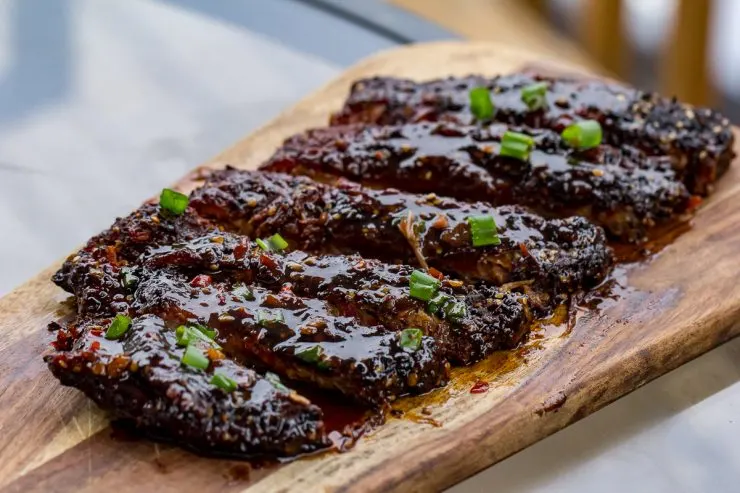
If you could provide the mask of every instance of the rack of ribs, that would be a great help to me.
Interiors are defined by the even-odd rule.
[[[471,365],[496,351],[518,347],[536,322],[573,297],[603,283],[616,261],[606,237],[639,244],[660,226],[687,218],[732,159],[733,134],[722,115],[610,83],[517,74],[493,78],[472,77],[421,82],[377,77],[356,83],[344,108],[332,117],[332,126],[291,137],[259,171],[217,170],[188,197],[169,191],[170,204],[147,203],[96,236],[62,264],[52,281],[76,297],[76,316],[49,324],[56,337],[43,359],[61,383],[80,389],[113,417],[126,420],[144,432],[208,454],[287,457],[333,448],[336,431],[352,442],[355,430],[331,430],[331,420],[310,398],[312,387],[377,414],[401,396],[425,393],[448,383],[452,366]],[[588,119],[600,121],[605,139],[585,150],[568,147],[560,133],[569,124]],[[486,86],[495,108],[491,121],[477,122],[470,111],[469,90]],[[547,85],[540,109],[529,110],[522,100],[522,89],[535,81]],[[526,144],[526,152],[506,157],[504,141],[513,137]]]
[[[409,285],[415,267],[389,264],[355,255],[317,254],[296,250],[266,251],[249,237],[227,231],[192,208],[176,217],[148,203],[97,236],[63,264],[53,281],[78,297],[77,318],[69,323],[51,323],[57,338],[44,359],[61,383],[79,388],[113,416],[133,422],[139,429],[198,450],[219,454],[289,456],[330,447],[320,408],[287,386],[294,381],[333,391],[368,407],[381,408],[401,395],[426,392],[447,383],[451,364],[470,364],[497,350],[515,347],[528,332],[534,318],[527,295],[516,291],[476,285],[439,274],[437,295],[429,301],[411,297]],[[108,338],[107,333],[121,315],[131,323],[117,338]],[[192,346],[203,366],[194,368],[187,360]],[[226,383],[226,389],[214,383],[214,377]]]
[[[425,121],[442,121],[469,124],[475,121],[469,105],[469,91],[477,87],[488,87],[495,110],[494,120],[502,123],[552,130],[559,133],[569,124],[584,119],[596,119],[602,124],[606,144],[619,148],[636,148],[649,156],[667,156],[678,180],[683,181],[691,194],[706,195],[711,192],[715,181],[726,171],[734,156],[733,149],[734,137],[730,121],[715,110],[695,107],[649,92],[645,92],[613,82],[594,79],[561,77],[555,78],[533,73],[518,73],[493,77],[471,76],[440,79],[423,82],[386,77],[375,77],[356,81],[343,108],[330,118],[333,125],[356,123],[392,125]],[[521,99],[521,89],[537,82],[547,83],[546,107],[532,111]]]
[[[272,173],[226,169],[215,173],[191,196],[191,205],[204,217],[208,217],[231,230],[252,237],[263,237],[278,232],[297,249],[318,253],[358,253],[366,258],[428,266],[470,281],[484,281],[499,286],[511,283],[531,283],[537,290],[528,292],[537,306],[546,307],[573,292],[594,286],[604,279],[612,264],[612,252],[606,244],[603,230],[582,218],[546,219],[515,206],[493,207],[484,203],[466,203],[432,194],[420,195],[405,193],[393,189],[375,190],[341,180],[330,185],[299,176]],[[469,217],[492,214],[498,229],[499,245],[472,247]]]

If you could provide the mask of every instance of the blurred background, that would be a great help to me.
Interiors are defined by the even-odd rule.
[[[214,155],[365,56],[408,43],[445,39],[491,40],[582,63],[593,70],[696,103],[720,107],[736,124],[740,118],[740,0],[0,0],[0,239],[0,296],[57,260],[184,173]],[[491,491],[571,492],[576,491],[737,492],[737,472],[740,468],[740,429],[736,424],[740,402],[740,338],[721,347],[638,390],[618,402],[453,488],[454,492]]]
[[[121,0],[0,0],[0,230],[13,241],[0,242],[0,295],[9,290],[108,224],[113,216],[123,214],[198,163],[204,161],[356,61],[375,52],[408,43],[444,39],[491,40],[582,63],[593,70],[622,78],[639,86],[677,95],[687,101],[721,107],[734,121],[740,121],[740,29],[740,0]]]

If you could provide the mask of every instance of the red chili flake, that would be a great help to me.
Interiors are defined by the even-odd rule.
[[[431,266],[428,270],[429,275],[430,275],[438,279],[438,280],[442,280],[444,278],[444,274],[438,270],[432,267]]]
[[[243,259],[245,255],[248,250],[248,246],[246,241],[243,241],[234,247],[234,255],[235,259],[239,260]]]
[[[218,300],[218,304],[222,306],[226,304],[226,297],[224,293],[219,293],[217,296]]]
[[[147,230],[134,230],[129,233],[129,235],[134,242],[148,242],[151,237],[151,232]]]
[[[688,210],[692,210],[696,208],[702,203],[702,199],[701,197],[696,195],[692,195],[689,199],[688,204]]]
[[[260,257],[260,263],[266,267],[271,268],[275,268],[276,264],[274,260],[269,256],[268,255],[263,253]]]
[[[436,229],[443,229],[447,228],[449,224],[448,220],[446,216],[441,214],[438,214],[435,219],[431,224],[432,227]]]
[[[519,243],[519,247],[521,251],[522,254],[526,257],[528,257],[530,254],[527,247],[525,243]]]
[[[91,329],[90,332],[93,335],[98,337],[102,336],[103,332],[102,329]]]
[[[291,283],[287,283],[283,285],[280,290],[282,292],[293,293],[293,287]]]
[[[106,255],[108,260],[111,264],[116,265],[118,264],[117,257],[117,250],[115,246],[110,245],[106,247]]]
[[[93,341],[90,346],[90,351],[97,351],[100,349],[100,345],[101,346],[99,341]]]
[[[474,394],[478,394],[487,392],[489,389],[489,385],[487,382],[479,380],[475,383],[473,387],[471,388],[470,393]]]
[[[212,277],[209,275],[201,274],[194,277],[190,284],[193,287],[206,287],[212,285]]]

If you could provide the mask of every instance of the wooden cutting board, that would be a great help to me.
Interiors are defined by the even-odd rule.
[[[596,311],[584,311],[570,327],[545,328],[520,351],[502,354],[471,368],[457,371],[451,386],[419,398],[403,399],[395,405],[406,413],[365,437],[350,453],[324,455],[279,466],[256,468],[234,461],[202,458],[175,447],[115,436],[103,414],[78,391],[60,386],[44,367],[40,356],[50,339],[46,323],[70,311],[68,296],[49,282],[55,265],[0,300],[0,488],[4,491],[212,491],[218,489],[240,491],[426,491],[453,484],[585,416],[656,377],[739,334],[740,293],[740,173],[736,164],[722,181],[716,194],[702,207],[689,230],[650,261],[619,272],[620,297],[605,300]],[[307,127],[325,125],[330,112],[339,108],[352,80],[378,74],[425,78],[472,73],[494,74],[516,70],[527,64],[545,64],[561,70],[578,71],[578,67],[538,59],[536,55],[497,45],[447,42],[406,47],[378,54],[348,70],[342,77],[310,96],[206,165],[253,168],[270,155],[284,138]],[[488,393],[470,394],[471,385],[479,379],[490,383]],[[194,187],[199,175],[195,172],[178,183],[184,191]]]

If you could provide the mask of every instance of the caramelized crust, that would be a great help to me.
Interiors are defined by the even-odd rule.
[[[530,73],[519,73],[490,78],[480,76],[440,79],[423,82],[384,77],[369,78],[355,82],[344,107],[330,119],[333,125],[356,123],[391,125],[424,121],[446,121],[467,124],[474,123],[474,118],[469,109],[469,90],[476,87],[486,87],[490,89],[496,120],[503,123],[561,131],[569,124],[582,119],[597,119],[603,127],[605,142],[618,148],[636,148],[648,155],[668,156],[678,179],[683,182],[691,193],[702,195],[710,193],[716,180],[725,172],[734,157],[733,148],[734,138],[730,122],[720,113],[707,108],[700,108],[612,82],[590,79],[556,78]],[[548,84],[545,110],[530,111],[521,98],[522,87],[543,81]]]

